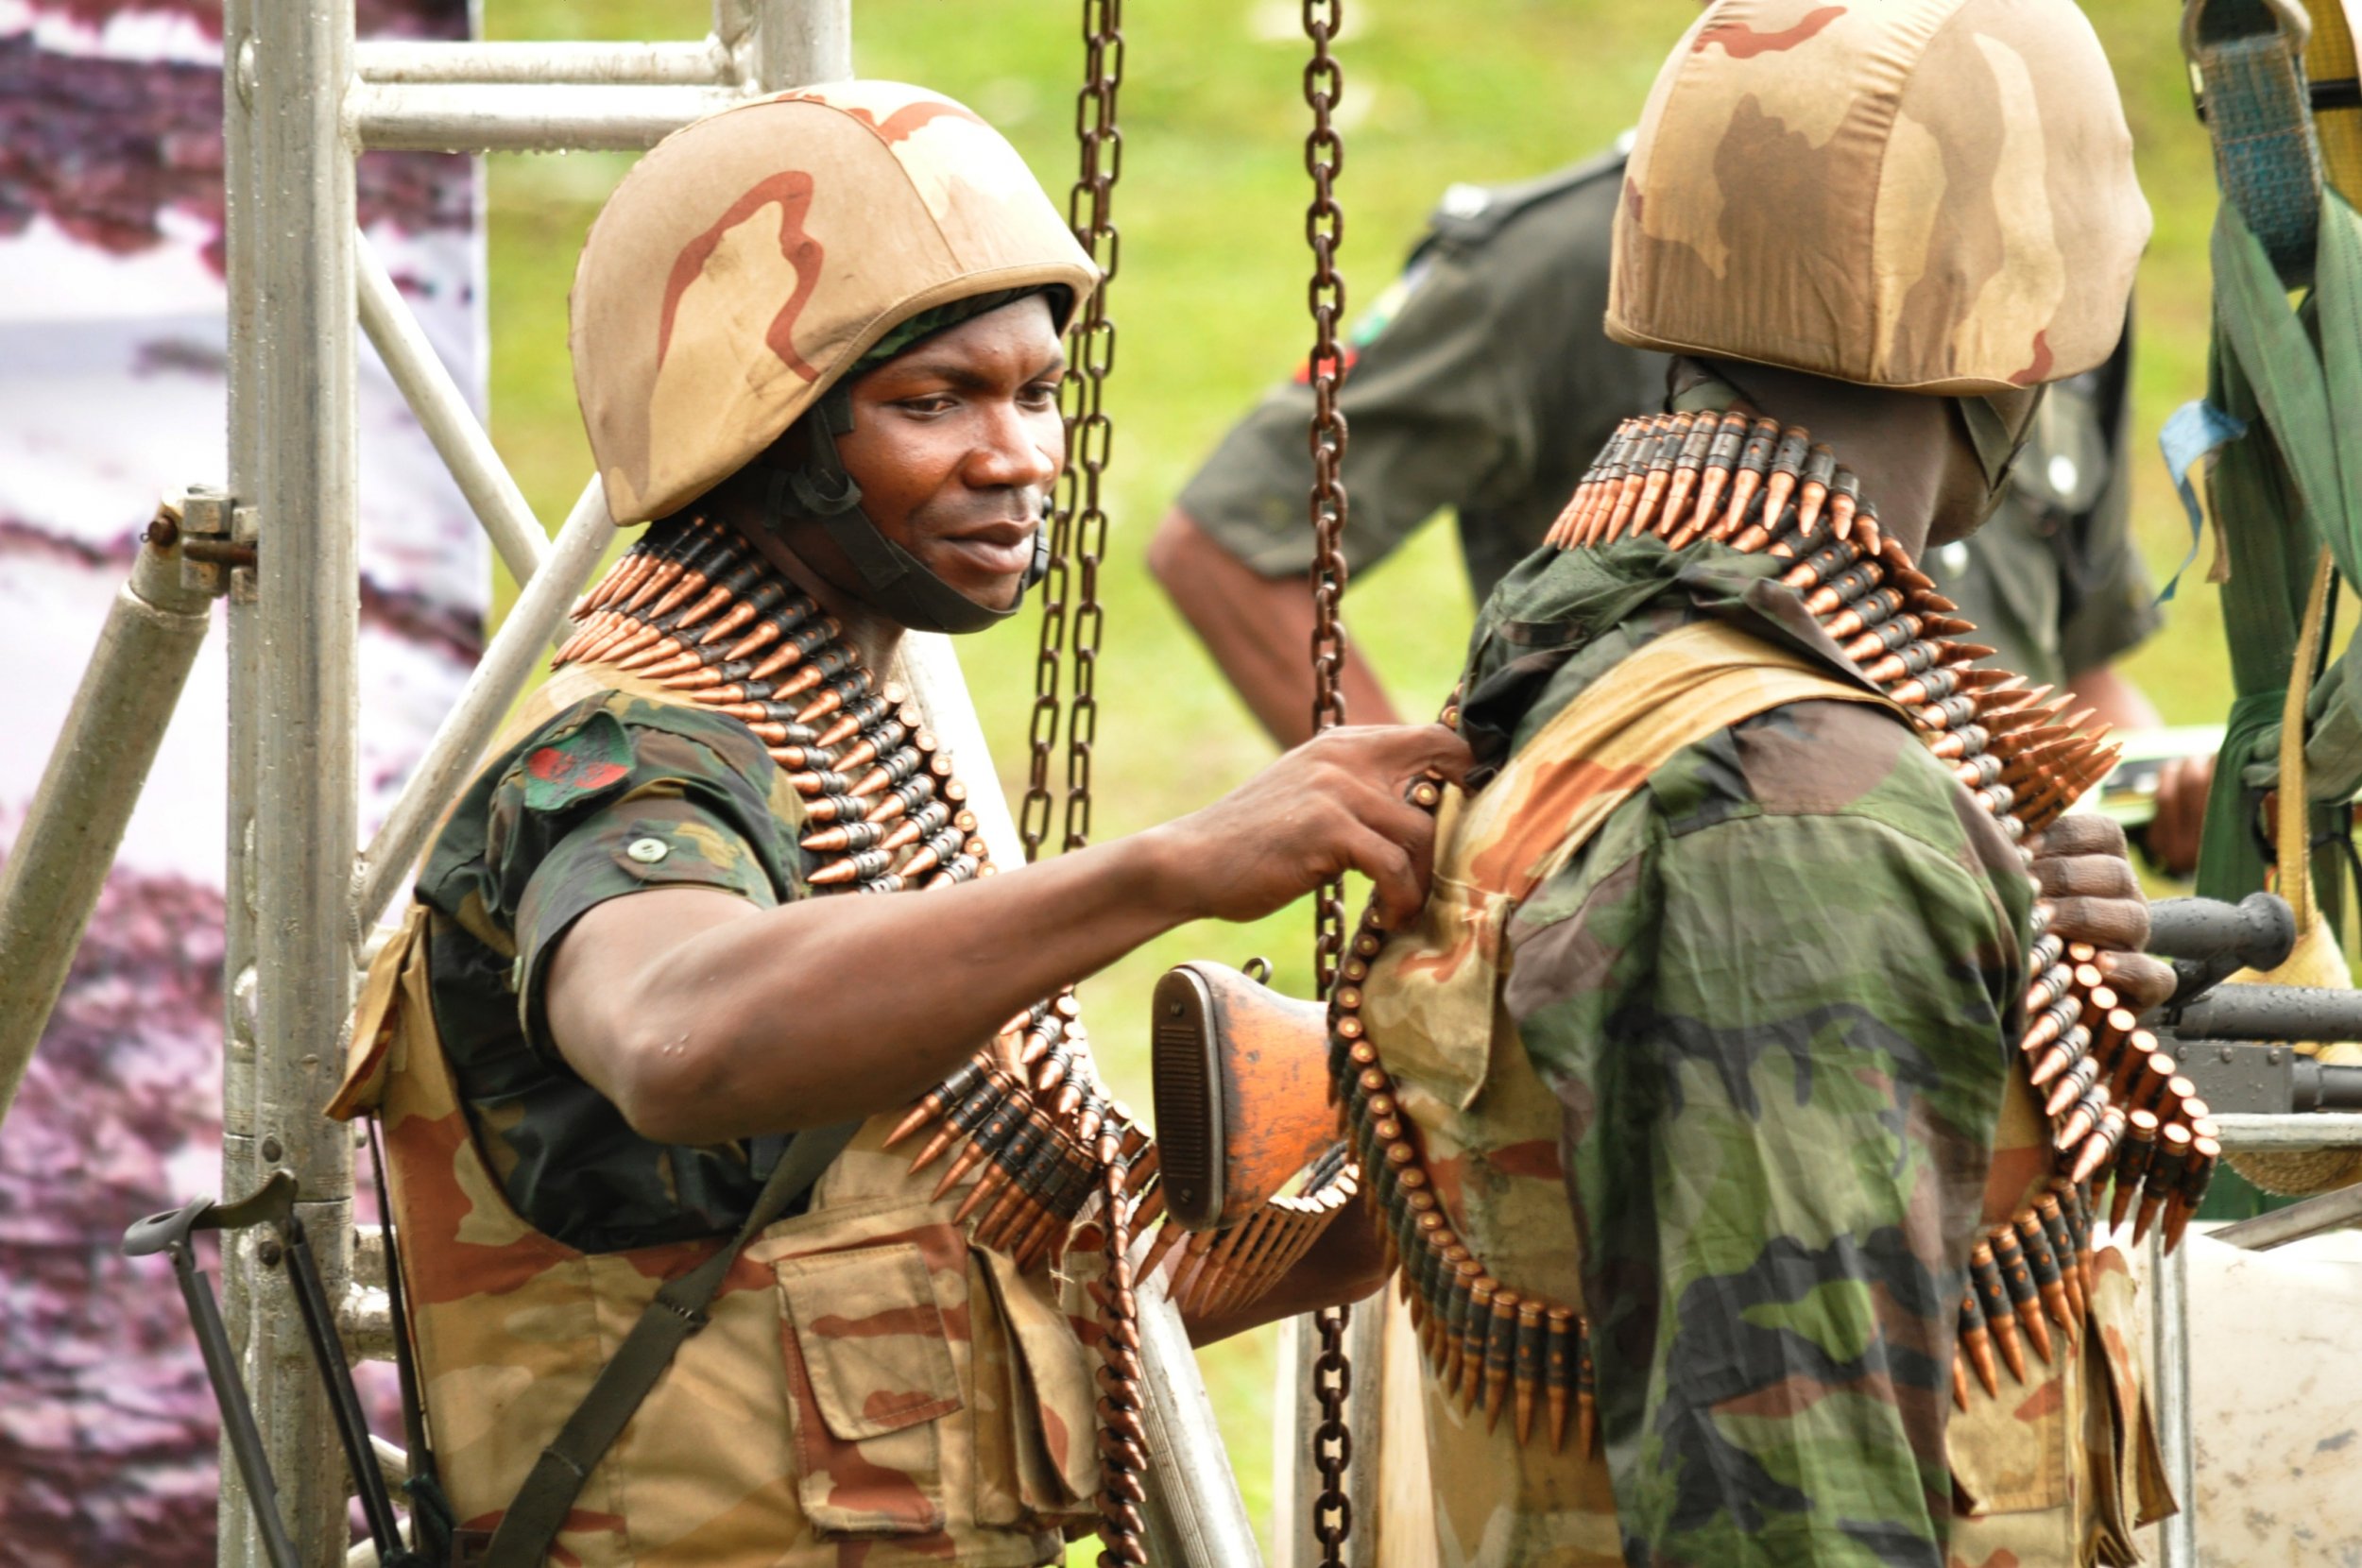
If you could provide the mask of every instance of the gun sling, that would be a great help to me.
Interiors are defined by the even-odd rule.
[[[733,1262],[749,1243],[812,1186],[857,1133],[858,1120],[801,1132],[793,1138],[736,1234],[701,1265],[660,1287],[564,1427],[542,1453],[495,1531],[483,1561],[484,1568],[539,1568],[587,1479],[689,1337],[704,1326],[708,1308]]]

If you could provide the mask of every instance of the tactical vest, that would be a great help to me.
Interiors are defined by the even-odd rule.
[[[737,1258],[710,1311],[584,1486],[551,1559],[592,1568],[680,1564],[835,1568],[842,1563],[1029,1565],[1055,1559],[1064,1525],[1087,1522],[1098,1482],[1090,1363],[1079,1337],[1090,1257],[1070,1253],[1060,1271],[1021,1271],[1005,1253],[970,1244],[970,1226],[955,1219],[959,1189],[933,1200],[934,1180],[882,1148],[899,1113],[871,1118],[813,1188],[808,1212],[768,1226]],[[488,1533],[659,1287],[714,1253],[714,1240],[587,1255],[535,1229],[516,1213],[478,1148],[439,1041],[429,992],[429,910],[419,904],[371,967],[356,1014],[351,1063],[337,1109],[382,1116],[409,1317],[429,1430],[460,1528]],[[509,742],[583,696],[614,686],[660,701],[678,701],[651,684],[565,671],[510,725]]]
[[[1634,654],[1543,726],[1474,798],[1447,790],[1438,808],[1432,893],[1417,923],[1347,968],[1341,1033],[1374,1055],[1389,1112],[1416,1130],[1421,1185],[1473,1262],[1513,1303],[1494,1322],[1530,1325],[1582,1307],[1580,1252],[1558,1158],[1563,1107],[1537,1076],[1502,996],[1511,960],[1504,937],[1521,902],[1570,861],[1612,812],[1680,749],[1783,703],[1877,698],[1718,622],[1669,632]],[[2103,1354],[2062,1353],[1994,1397],[1973,1386],[1947,1431],[1957,1501],[1949,1559],[1962,1568],[2137,1561],[2133,1519],[2165,1494],[2131,1354],[2133,1282],[2122,1254],[2101,1252],[2079,1344]],[[1441,1561],[1619,1568],[1625,1562],[1604,1457],[1593,1450],[1587,1418],[1570,1439],[1562,1410],[1501,1419],[1498,1389],[1505,1374],[1525,1382],[1529,1358],[1552,1391],[1588,1376],[1543,1363],[1532,1334],[1484,1332],[1481,1302],[1460,1321],[1429,1322],[1430,1345],[1461,1336],[1465,1351],[1425,1358],[1423,1388]],[[2002,1156],[2045,1146],[2045,1126],[2020,1074],[2010,1074],[1994,1167],[2028,1168]],[[2008,1218],[2023,1193],[1988,1191],[1988,1223]],[[1399,1245],[1407,1269],[1419,1267],[1413,1248]]]

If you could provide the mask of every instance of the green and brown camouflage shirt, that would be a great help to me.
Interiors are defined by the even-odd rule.
[[[1862,704],[1805,701],[1738,723],[1675,754],[1511,919],[1505,1001],[1539,1075],[1566,1110],[1560,1157],[1582,1249],[1601,1422],[1627,1561],[1936,1564],[1952,1498],[1944,1443],[1956,1309],[1977,1228],[2022,994],[2031,889],[2017,850],[1898,717]],[[1784,563],[1704,544],[1678,554],[1642,538],[1595,552],[1540,553],[1512,571],[1485,606],[1472,646],[1462,721],[1481,765],[1498,764],[1627,655],[1686,622],[1716,616],[1851,673],[1851,667],[1772,572]]]
[[[471,783],[436,842],[417,888],[432,911],[429,968],[436,1026],[480,1146],[520,1216],[551,1236],[588,1253],[617,1251],[730,1232],[744,1219],[787,1137],[714,1147],[664,1146],[638,1135],[616,1107],[568,1066],[551,1041],[541,1008],[545,961],[573,923],[604,900],[663,886],[703,886],[732,894],[766,909],[807,895],[796,796],[758,739],[734,720],[613,690],[574,703],[492,760]]]

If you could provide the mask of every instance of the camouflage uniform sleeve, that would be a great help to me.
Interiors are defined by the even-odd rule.
[[[1943,1439],[1955,1303],[1979,1208],[2006,1069],[2005,1032],[2024,912],[1943,827],[1951,806],[1923,781],[1899,810],[1823,800],[1817,809],[1679,819],[1653,777],[1562,875],[1525,904],[1509,934],[1514,957],[1507,999],[1538,1073],[1566,1109],[1561,1151],[1583,1252],[1603,1431],[1628,1561],[1752,1561],[1771,1540],[1781,1561],[1935,1561],[1951,1498]],[[1707,772],[1728,763],[1703,744],[1668,766]]]
[[[491,789],[483,856],[487,904],[508,914],[520,1022],[531,1047],[553,1063],[559,1059],[547,1034],[541,994],[545,960],[575,920],[606,900],[659,887],[705,886],[767,909],[801,895],[801,868],[785,825],[774,814],[771,777],[778,771],[753,737],[727,721],[619,694],[576,705],[519,746]]]
[[[1351,520],[1344,542],[1349,569],[1358,572],[1391,554],[1435,513],[1494,490],[1516,487],[1519,466],[1530,455],[1532,394],[1518,382],[1523,359],[1502,351],[1507,321],[1481,256],[1430,242],[1357,327],[1340,402],[1351,428]],[[1306,437],[1313,399],[1301,377],[1277,386],[1227,435],[1180,494],[1176,504],[1230,554],[1267,578],[1309,572],[1313,544],[1306,512],[1312,470]]]

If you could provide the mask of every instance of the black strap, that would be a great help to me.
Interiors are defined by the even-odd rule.
[[[544,1449],[493,1535],[483,1568],[539,1568],[588,1478],[688,1338],[705,1325],[709,1307],[732,1264],[749,1242],[813,1185],[858,1131],[858,1121],[803,1131],[794,1137],[734,1237],[694,1270],[662,1286],[556,1438]]]

